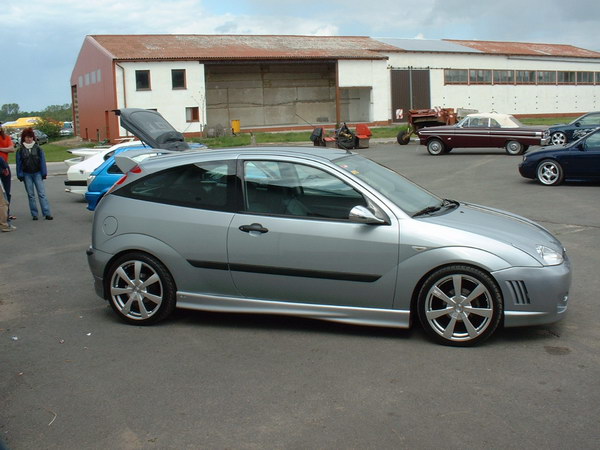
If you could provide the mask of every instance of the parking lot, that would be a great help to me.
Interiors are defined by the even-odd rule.
[[[10,449],[54,448],[125,449],[150,448],[464,448],[597,448],[600,437],[600,327],[598,251],[600,240],[600,185],[571,183],[549,188],[519,176],[517,166],[522,157],[507,156],[503,150],[454,150],[451,154],[433,157],[418,145],[376,144],[359,152],[399,172],[442,197],[509,210],[535,220],[553,232],[569,251],[574,273],[567,318],[551,326],[501,330],[479,348],[451,348],[432,344],[418,326],[410,330],[362,327],[285,317],[177,311],[170,320],[149,328],[122,324],[106,303],[95,295],[86,257],[93,215],[81,200],[64,192],[64,164],[51,164],[46,186],[55,221],[31,221],[24,189],[13,174],[12,212],[18,231],[0,235],[0,437]]]

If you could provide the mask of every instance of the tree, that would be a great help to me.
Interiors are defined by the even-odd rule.
[[[14,103],[4,104],[0,107],[0,120],[4,121],[13,120],[19,115],[20,109],[18,104]]]

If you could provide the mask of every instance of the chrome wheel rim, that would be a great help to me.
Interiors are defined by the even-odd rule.
[[[445,339],[452,341],[463,342],[475,339],[483,333],[491,325],[494,312],[494,305],[490,291],[482,282],[475,278],[464,274],[453,274],[440,279],[428,291],[425,304],[425,315],[429,324],[434,331]]]
[[[122,263],[114,272],[111,279],[110,288],[110,293],[113,304],[122,315],[130,319],[137,320],[144,320],[150,318],[159,310],[162,303],[163,295],[163,287],[160,277],[151,266],[141,261],[135,260]]]
[[[560,176],[560,170],[556,164],[552,162],[548,162],[541,164],[538,168],[538,178],[540,182],[546,185],[550,185],[555,184],[558,180]]]
[[[443,148],[442,145],[439,141],[433,141],[428,144],[428,149],[431,154],[437,155],[441,153]]]
[[[561,132],[557,132],[559,133],[554,133],[551,137],[551,141],[553,145],[562,145],[566,143],[566,135]]]
[[[522,148],[521,144],[515,141],[510,141],[507,145],[506,149],[509,154],[514,155],[519,154]]]

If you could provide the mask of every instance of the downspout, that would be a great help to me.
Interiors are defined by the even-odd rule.
[[[336,60],[336,67],[335,65],[336,71],[335,75],[336,79],[336,89],[335,93],[336,101],[336,128],[340,128],[341,118],[341,108],[340,104],[341,100],[340,98],[339,77],[339,60]]]
[[[115,66],[116,66],[121,69],[122,73],[122,78],[123,98],[123,107],[127,109],[126,89],[125,69],[118,63],[116,61]],[[118,105],[118,98],[117,100],[117,107]]]

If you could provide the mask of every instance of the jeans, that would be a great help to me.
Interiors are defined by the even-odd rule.
[[[45,189],[41,173],[40,171],[35,173],[24,173],[24,179],[25,187],[28,197],[30,211],[33,217],[38,217],[38,212],[35,195],[36,190],[37,194],[42,211],[43,216],[49,216],[51,215],[49,203],[46,196]]]

